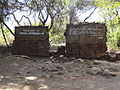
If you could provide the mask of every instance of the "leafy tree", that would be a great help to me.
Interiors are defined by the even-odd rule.
[[[99,9],[100,16],[104,19],[103,20],[102,22],[106,23],[108,28],[108,35],[107,33],[108,41],[108,45],[110,49],[115,49],[117,47],[117,43],[119,40],[118,36],[119,37],[120,36],[119,32],[120,32],[119,28],[120,30],[119,25],[120,27],[120,12],[119,14],[120,8],[120,1],[116,0],[94,0],[94,3]]]
[[[24,21],[28,23],[27,25],[35,25],[33,24],[41,25],[45,26],[45,25],[49,26],[49,30],[51,30],[51,32],[54,36],[55,37],[59,37],[59,39],[64,39],[63,36],[63,32],[65,32],[66,26],[66,24],[71,23],[78,23],[80,21],[80,17],[82,13],[86,12],[91,9],[96,7],[98,5],[93,4],[94,0],[6,0],[7,3],[7,7],[6,9],[7,13],[3,15],[7,18],[7,17],[12,18],[10,17],[14,18],[14,20],[18,25],[19,26],[23,25],[23,23]],[[20,17],[18,18],[17,16],[18,12],[21,13],[23,14],[18,16]],[[89,18],[90,17],[92,13],[85,19],[85,20]],[[1,0],[4,1],[6,1],[5,0]],[[26,20],[28,21],[25,21]]]

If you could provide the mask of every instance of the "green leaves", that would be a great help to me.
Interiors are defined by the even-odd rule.
[[[63,5],[68,6],[70,5],[71,0],[61,0],[63,4]]]
[[[117,48],[117,43],[120,38],[120,22],[119,24],[120,20],[120,16],[118,12],[119,12],[120,8],[120,2],[118,2],[115,0],[94,0],[94,2],[93,2],[99,9],[99,13],[102,18],[103,18],[103,23],[104,21],[107,25],[108,34],[107,32],[108,41],[107,44],[108,42],[108,47],[113,50],[116,50]]]

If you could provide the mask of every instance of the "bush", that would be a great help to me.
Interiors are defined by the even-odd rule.
[[[52,29],[50,31],[50,42],[51,46],[56,46],[65,45],[65,40],[64,31],[66,30],[62,30],[58,32]]]
[[[120,39],[120,28],[119,24],[116,28],[109,30],[107,35],[108,39],[108,42],[107,42],[109,50],[115,51],[116,50],[120,50],[119,46],[118,48],[118,43]]]
[[[4,29],[4,31],[7,41],[7,42],[10,46],[13,42],[14,38],[12,34],[6,29]],[[6,46],[6,44],[2,34],[2,31],[0,29],[0,46]]]

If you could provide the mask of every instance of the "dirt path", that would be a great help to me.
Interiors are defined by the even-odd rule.
[[[61,57],[57,59],[55,58],[52,59],[46,58],[33,57],[21,56],[8,55],[4,56],[1,55],[0,60],[0,90],[120,90],[120,74],[119,76],[120,68],[120,62],[113,63],[104,61],[100,61],[96,60],[93,61],[80,59],[76,59],[72,58],[68,59],[64,57]]]

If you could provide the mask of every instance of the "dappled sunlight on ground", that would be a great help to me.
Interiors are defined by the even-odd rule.
[[[97,90],[119,90],[120,86],[120,62],[115,62],[113,63],[105,61],[93,60],[95,61],[80,59],[82,58],[77,59],[71,58],[68,59],[64,57],[56,58],[45,58],[33,57],[14,55],[11,55],[7,56],[0,58],[0,90],[96,90],[96,88],[98,88]]]
[[[25,77],[26,80],[36,80],[37,78],[38,77],[30,76],[29,77]]]
[[[44,90],[42,89],[48,89],[48,87],[45,83],[44,85],[45,80],[43,79],[37,79],[39,78],[34,76],[22,77],[24,80],[20,80],[20,78],[16,78],[8,76],[2,76],[1,74],[0,78],[1,82],[0,80],[1,84],[0,85],[0,90],[42,90],[40,89]]]

